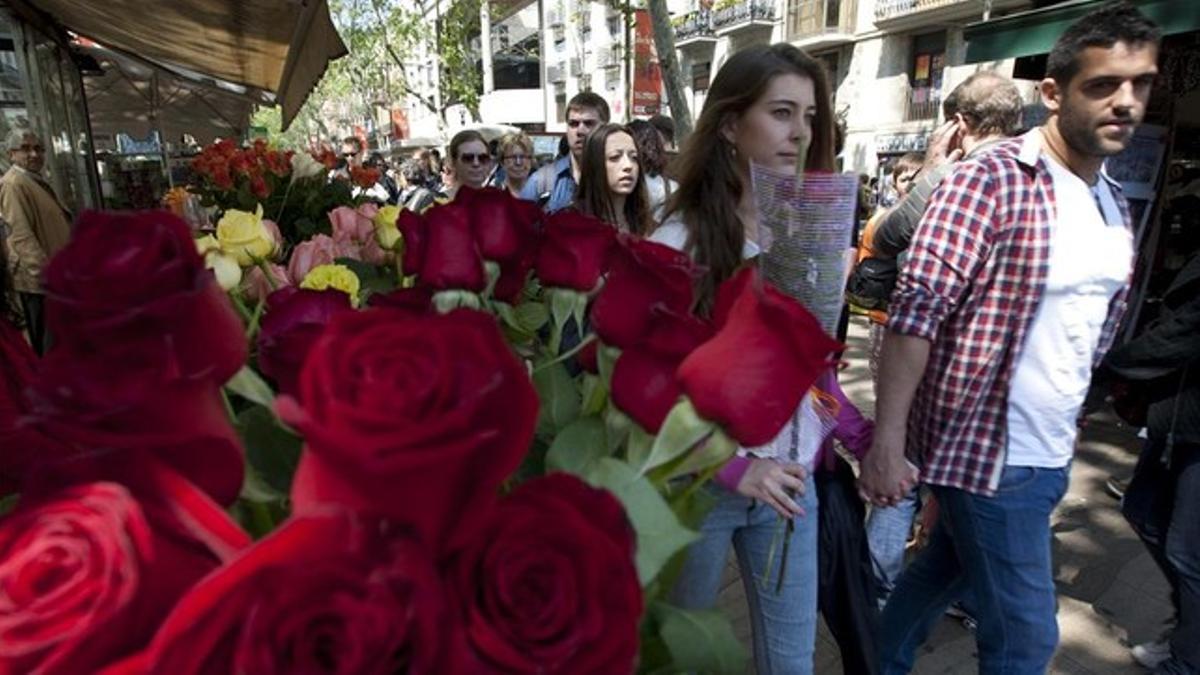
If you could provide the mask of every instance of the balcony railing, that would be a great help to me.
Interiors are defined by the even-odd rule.
[[[789,40],[798,40],[830,34],[844,34],[849,35],[855,33],[855,21],[857,13],[857,0],[793,0],[789,5],[788,20],[788,32]]]
[[[876,0],[875,13],[875,21],[884,21],[908,14],[936,8],[971,4],[972,0]]]
[[[935,120],[941,107],[940,92],[930,87],[921,87],[909,91],[904,121],[912,121]]]
[[[718,30],[734,28],[743,24],[760,22],[765,23],[774,22],[776,9],[774,0],[742,0],[741,2],[715,10],[713,20],[714,29]]]
[[[689,41],[697,39],[708,38],[715,39],[713,20],[713,12],[709,10],[700,10],[687,13],[677,23],[675,27],[675,37],[677,42]]]

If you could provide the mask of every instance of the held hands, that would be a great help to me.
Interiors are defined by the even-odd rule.
[[[877,434],[869,452],[863,459],[860,465],[861,470],[858,481],[858,491],[862,499],[877,506],[894,506],[918,484],[920,478],[918,469],[905,458],[903,442],[889,443]]]
[[[805,511],[788,494],[789,490],[800,495],[804,494],[807,472],[801,464],[779,462],[769,459],[753,458],[738,484],[736,490],[739,494],[762,502],[770,506],[783,518],[790,518],[804,515]]]
[[[934,169],[944,164],[958,161],[964,154],[962,149],[959,145],[959,138],[960,124],[957,117],[946,122],[932,133],[926,152],[926,157],[923,167],[923,171]]]

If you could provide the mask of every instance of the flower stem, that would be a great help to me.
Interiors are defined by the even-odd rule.
[[[565,361],[581,352],[586,347],[597,339],[596,334],[592,334],[582,340],[579,344],[550,361],[542,364],[533,369],[532,374],[535,374],[558,363]]]

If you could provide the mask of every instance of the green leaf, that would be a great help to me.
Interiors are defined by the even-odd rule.
[[[581,402],[578,387],[562,363],[557,363],[544,367],[535,368],[532,379],[540,400],[538,423],[538,434],[547,437],[555,435],[579,416]]]
[[[264,481],[252,466],[247,466],[244,475],[244,480],[240,495],[241,498],[252,502],[263,503],[282,502],[285,498],[285,494],[275,489]]]
[[[223,386],[230,391],[252,402],[268,408],[272,408],[275,396],[273,390],[260,375],[248,366],[244,366]]]
[[[235,425],[245,447],[247,462],[264,482],[279,493],[287,494],[290,490],[292,478],[297,466],[302,448],[302,440],[280,424],[269,410],[260,406],[252,406],[238,415]]]
[[[537,302],[525,302],[513,308],[516,324],[528,332],[535,333],[545,326],[549,320],[549,314],[544,304]]]
[[[673,666],[677,672],[728,673],[744,673],[748,656],[746,650],[737,639],[728,618],[718,610],[684,610],[660,601],[655,603],[650,610],[659,626],[659,633],[673,657]]]
[[[582,415],[598,415],[603,412],[608,401],[608,390],[598,376],[590,373],[583,373],[582,401]]]
[[[603,457],[595,462],[584,477],[591,485],[609,490],[621,501],[637,534],[636,564],[643,587],[652,582],[666,563],[675,555],[700,536],[683,526],[664,499],[647,479],[639,475],[633,467],[612,457]]]
[[[604,423],[598,417],[581,417],[570,424],[555,437],[546,455],[545,464],[547,471],[559,470],[581,476],[586,474],[587,470],[595,461],[608,454],[605,437]]]
[[[601,379],[611,392],[612,374],[617,360],[621,353],[621,349],[600,343],[597,353],[597,361],[598,371]]]
[[[631,426],[626,456],[629,463],[633,466],[642,466],[648,459],[655,440],[655,436],[649,433],[636,423]]]
[[[671,468],[667,478],[671,478],[700,472],[725,463],[736,453],[738,445],[736,441],[731,438],[718,426],[710,436],[684,456],[681,462]]]
[[[716,425],[700,416],[688,399],[684,396],[672,409],[665,420],[654,442],[649,456],[639,470],[644,474],[654,468],[668,463],[681,456],[712,432]]]

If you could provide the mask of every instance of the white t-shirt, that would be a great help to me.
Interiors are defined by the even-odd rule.
[[[1052,226],[1049,271],[1044,295],[1015,369],[1008,401],[1008,446],[1007,465],[1061,468],[1071,461],[1077,430],[1076,419],[1089,387],[1093,360],[1112,298],[1126,283],[1132,266],[1133,242],[1115,199],[1103,177],[1093,186],[1047,157],[1054,183],[1056,215]]]

